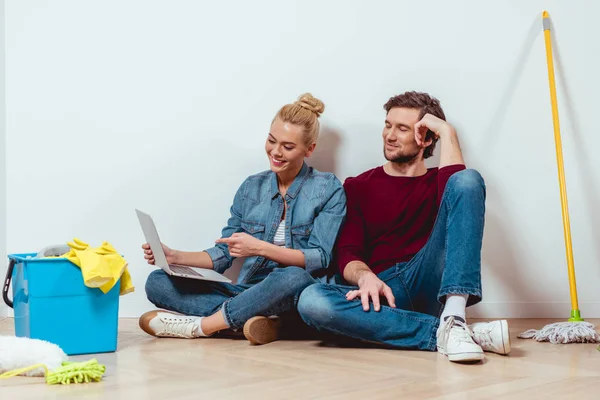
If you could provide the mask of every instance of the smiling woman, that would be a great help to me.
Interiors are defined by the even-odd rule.
[[[169,276],[159,269],[150,274],[146,283],[147,298],[156,306],[165,310],[153,310],[141,316],[140,327],[149,334],[159,337],[174,337],[193,338],[209,336],[224,329],[238,330],[242,328],[246,337],[254,344],[264,344],[277,339],[281,320],[272,317],[294,310],[300,293],[311,284],[328,280],[328,267],[332,257],[332,250],[346,212],[346,198],[341,182],[332,174],[318,171],[306,164],[304,159],[311,156],[315,148],[320,129],[319,118],[324,109],[324,103],[307,93],[300,96],[296,102],[285,105],[277,112],[271,124],[264,147],[270,162],[270,169],[250,176],[242,183],[234,197],[227,223],[215,245],[200,252],[184,252],[163,246],[168,262],[216,270],[221,273],[230,268],[235,258],[245,257],[237,284],[201,281]],[[154,256],[149,246],[145,243],[143,247],[147,262],[154,265]]]

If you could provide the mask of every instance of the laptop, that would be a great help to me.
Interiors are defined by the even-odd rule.
[[[165,253],[164,253],[158,233],[153,220],[150,215],[136,209],[137,216],[139,221],[147,243],[149,244],[154,256],[155,261],[155,265],[159,267],[169,275],[193,279],[221,282],[233,282],[229,278],[211,269],[200,268],[182,265],[168,264]]]

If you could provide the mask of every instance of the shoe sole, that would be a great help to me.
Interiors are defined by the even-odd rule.
[[[503,352],[498,354],[502,354],[505,355],[511,352],[511,344],[509,331],[508,326],[508,324],[506,320],[502,320],[500,321],[501,325],[502,335],[503,348]]]
[[[438,352],[443,355],[447,356],[450,361],[457,362],[465,362],[478,361],[482,360],[486,357],[483,352],[479,353],[480,352],[470,353],[463,353],[449,354],[442,351],[438,347]]]
[[[482,353],[460,353],[456,354],[448,354],[447,356],[450,361],[456,362],[460,362],[479,361],[484,359],[485,355]]]
[[[273,319],[261,316],[257,316],[250,319],[244,324],[243,331],[245,337],[252,345],[261,345],[270,343],[279,339],[280,321],[279,319]]]
[[[143,314],[139,319],[139,327],[146,333],[150,335],[155,337],[159,337],[151,330],[150,329],[149,324],[152,319],[157,315],[158,311],[154,310],[156,311],[150,311]]]

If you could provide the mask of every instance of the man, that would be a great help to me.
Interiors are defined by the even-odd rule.
[[[391,98],[384,106],[386,117],[383,131],[384,153],[387,163],[344,182],[347,198],[347,216],[338,241],[338,261],[343,277],[351,286],[318,284],[310,286],[302,293],[298,306],[302,319],[315,329],[404,349],[437,350],[453,361],[474,361],[484,359],[484,350],[506,355],[510,350],[508,327],[505,320],[466,325],[465,308],[482,300],[480,267],[485,207],[485,184],[479,173],[465,167],[456,130],[448,123],[438,100],[425,93],[408,92]],[[431,157],[438,141],[441,145],[439,168],[426,168],[425,159]]]

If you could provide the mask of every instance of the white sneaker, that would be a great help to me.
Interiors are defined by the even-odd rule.
[[[155,310],[146,313],[141,316],[139,320],[139,325],[142,330],[151,335],[158,337],[188,338],[189,339],[198,337],[197,333],[199,328],[200,318],[187,316],[169,312]]]
[[[450,361],[459,362],[465,362],[482,360],[484,357],[484,353],[481,347],[473,341],[473,334],[463,319],[459,317],[449,316],[445,321],[441,321],[437,333],[437,350],[442,354],[447,356]]]
[[[471,324],[470,327],[474,334],[474,341],[481,346],[484,351],[493,352],[499,354],[505,355],[509,353],[511,349],[510,339],[507,321],[505,320],[497,320],[499,321],[483,322]]]

